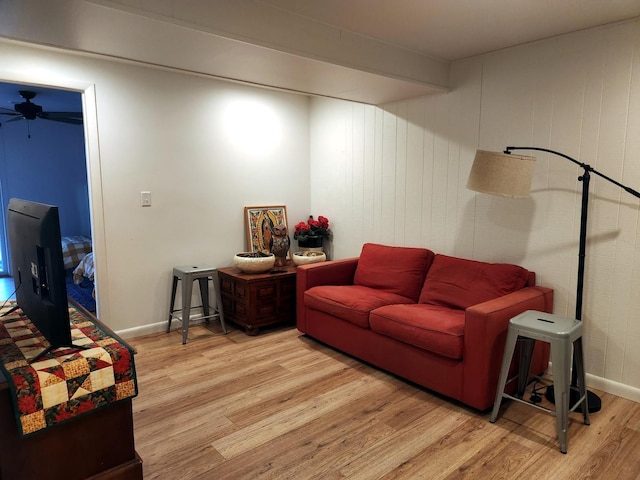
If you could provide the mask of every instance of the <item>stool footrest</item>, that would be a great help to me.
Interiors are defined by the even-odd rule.
[[[503,393],[502,396],[503,398],[507,398],[533,407],[544,412],[556,417],[556,411],[539,405],[537,404],[506,393]]]
[[[583,402],[587,397],[586,393],[585,395],[581,396],[573,406],[574,407],[570,407],[569,412],[574,412]]]
[[[216,313],[209,315],[200,315],[195,317],[191,317],[190,316],[189,321],[194,321],[212,318],[219,318],[221,313],[217,312]],[[182,315],[177,315],[173,313],[176,312],[181,312],[181,310],[174,310],[170,315],[172,319],[180,321],[182,321]]]
[[[557,413],[556,410],[550,409],[539,405],[533,402],[528,401],[518,397],[503,392],[502,397],[507,398],[536,408],[549,414],[556,417]],[[569,412],[574,412],[581,404],[587,395],[583,395],[585,396],[580,397],[576,403],[569,409]]]

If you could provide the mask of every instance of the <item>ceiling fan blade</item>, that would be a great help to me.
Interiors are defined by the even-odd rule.
[[[83,122],[82,112],[42,112],[36,115],[43,119],[78,125],[81,125]]]
[[[16,116],[13,116],[15,117],[11,119],[4,122],[4,123],[8,123],[18,121],[24,120],[24,116],[20,115]]]
[[[60,117],[82,119],[83,115],[82,111],[78,112],[60,112],[44,111],[38,114],[39,116],[44,117],[50,118],[55,117],[62,118]]]
[[[23,115],[13,110],[0,107],[0,115],[20,116]]]
[[[45,118],[45,119],[58,122],[71,124],[78,125],[82,125],[83,123],[81,119],[69,118]]]

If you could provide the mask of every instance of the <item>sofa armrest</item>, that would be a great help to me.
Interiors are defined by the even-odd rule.
[[[298,329],[302,332],[306,332],[306,310],[304,302],[304,292],[312,287],[322,285],[349,285],[353,284],[358,258],[351,258],[322,262],[298,266],[296,270],[296,303],[297,323]]]
[[[353,284],[358,257],[345,259],[335,260],[297,266],[297,284],[298,288],[302,287],[303,291],[318,285],[348,285]]]
[[[499,376],[509,323],[510,319],[526,310],[536,310],[551,313],[553,309],[553,290],[545,287],[535,286],[525,288],[504,296],[467,308],[465,313],[464,344],[463,354],[465,369],[463,387],[463,394],[464,402],[481,410],[488,408],[493,404]],[[548,353],[548,344],[539,348],[544,348]]]

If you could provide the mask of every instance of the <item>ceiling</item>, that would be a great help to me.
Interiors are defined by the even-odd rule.
[[[295,92],[332,97],[372,104],[380,104],[447,91],[451,63],[465,58],[584,29],[640,17],[640,0],[233,0],[57,0],[52,4],[34,0],[3,0],[0,18],[0,35],[7,38],[130,60]],[[8,103],[19,99],[15,88],[6,89],[0,83],[0,107],[13,108]],[[45,108],[63,110],[68,107],[46,105],[44,91],[37,98]],[[117,24],[119,35],[112,35]]]
[[[640,0],[321,0],[259,0],[260,3],[279,8],[300,16],[403,48],[446,61],[454,61],[481,54],[554,36],[640,16]]]

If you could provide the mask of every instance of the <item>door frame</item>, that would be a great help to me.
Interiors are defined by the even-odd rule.
[[[54,77],[41,72],[37,74],[21,73],[0,70],[0,81],[5,82],[75,91],[82,94],[83,122],[85,137],[85,150],[91,231],[95,263],[96,314],[106,324],[109,320],[109,302],[107,256],[105,233],[104,212],[100,155],[95,84],[71,79]]]

